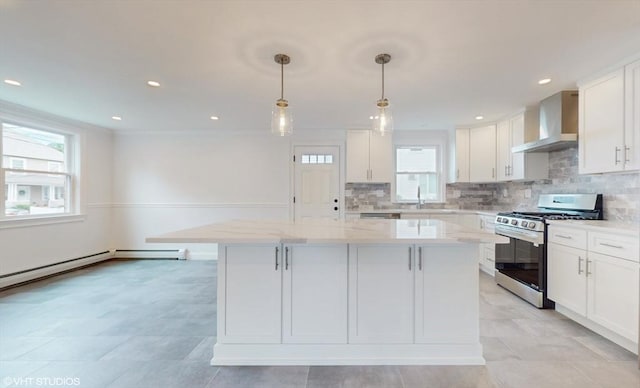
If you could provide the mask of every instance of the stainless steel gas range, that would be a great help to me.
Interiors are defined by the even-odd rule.
[[[603,220],[602,194],[544,194],[539,197],[537,212],[521,212],[497,213],[495,233],[509,238],[509,243],[503,244],[496,244],[496,255],[495,259],[496,271],[495,275],[496,283],[514,293],[538,308],[554,308],[554,302],[547,299],[547,254],[546,250],[547,236],[547,220],[582,219]]]

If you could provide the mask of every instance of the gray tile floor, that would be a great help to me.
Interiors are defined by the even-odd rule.
[[[582,387],[640,388],[640,376],[636,356],[552,311],[537,310],[494,284],[492,277],[481,274],[480,296],[482,340],[487,366],[461,366],[246,367],[211,367],[209,363],[216,333],[216,262],[142,260],[138,261],[112,261],[19,287],[0,292],[0,386],[30,386],[133,387],[385,387]]]

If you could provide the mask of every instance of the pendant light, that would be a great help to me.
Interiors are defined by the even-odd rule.
[[[274,110],[272,111],[271,132],[276,135],[283,136],[291,135],[293,130],[293,121],[291,112],[288,106],[288,101],[283,98],[284,82],[283,66],[290,63],[290,57],[284,54],[278,54],[274,56],[275,62],[281,65],[281,96],[276,102]]]
[[[384,135],[393,131],[393,120],[390,105],[388,99],[384,95],[384,65],[390,62],[391,58],[389,54],[384,53],[376,56],[374,61],[382,66],[382,94],[381,99],[377,100],[377,111],[374,116],[373,125],[373,130],[384,136]]]

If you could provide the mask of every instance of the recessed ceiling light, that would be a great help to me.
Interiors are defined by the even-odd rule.
[[[148,85],[152,87],[160,87],[160,83],[156,81],[150,80],[148,82],[147,80],[147,85]]]
[[[479,115],[474,118],[477,120],[482,120],[485,118],[481,115]]]
[[[210,119],[213,120],[219,120],[219,117],[217,116],[211,116]]]
[[[7,79],[6,80],[5,78],[4,83],[15,86],[21,86],[21,83],[15,80]]]
[[[111,117],[113,120],[120,121],[122,120],[122,117],[118,116],[113,116]]]
[[[374,119],[374,116],[369,116],[369,119],[372,120]]]
[[[538,84],[543,85],[547,84],[551,82],[551,79],[549,78],[543,78],[545,79],[540,79],[538,82]]]

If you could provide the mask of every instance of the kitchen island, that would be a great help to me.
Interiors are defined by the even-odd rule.
[[[301,222],[275,221],[233,221],[178,231],[146,240],[155,243],[218,243],[217,341],[213,351],[212,365],[402,365],[484,364],[479,336],[478,243],[502,242],[502,237],[467,229],[458,225],[437,220],[309,220]]]

